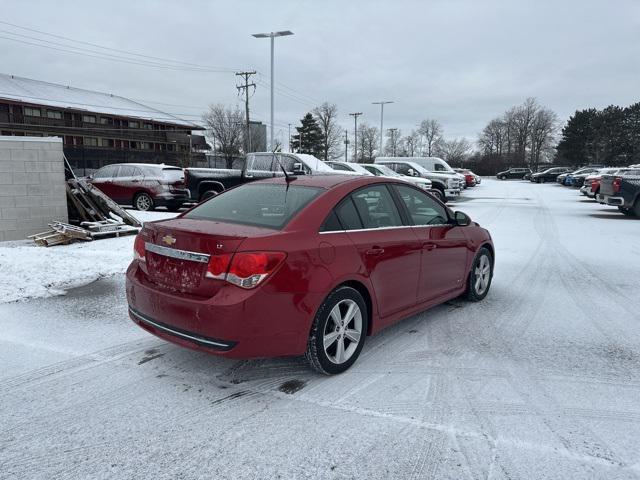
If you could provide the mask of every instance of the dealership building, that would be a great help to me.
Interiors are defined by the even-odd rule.
[[[58,137],[62,138],[64,155],[74,169],[81,174],[87,174],[107,164],[128,162],[161,163],[184,166],[203,166],[207,164],[204,152],[209,148],[202,133],[203,127],[135,101],[120,96],[9,75],[0,74],[0,135],[23,137]]]

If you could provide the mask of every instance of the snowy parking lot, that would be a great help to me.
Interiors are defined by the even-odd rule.
[[[368,339],[355,367],[340,376],[326,377],[312,372],[300,358],[234,361],[187,350],[157,339],[133,324],[127,316],[123,273],[131,257],[133,237],[44,249],[22,243],[0,246],[0,421],[0,478],[30,479],[75,478],[233,479],[244,478],[410,478],[491,479],[592,478],[640,478],[640,221],[581,197],[577,191],[556,185],[486,179],[453,204],[491,231],[496,247],[495,277],[488,297],[478,304],[455,300],[410,318]],[[169,215],[149,212],[144,219]]]

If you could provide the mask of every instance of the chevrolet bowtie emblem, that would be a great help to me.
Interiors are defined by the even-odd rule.
[[[165,235],[167,236],[162,237],[162,241],[166,244],[168,245],[172,245],[176,243],[176,239],[170,235]]]
[[[223,244],[219,244],[219,242],[216,246],[217,249],[221,249],[223,248]]]

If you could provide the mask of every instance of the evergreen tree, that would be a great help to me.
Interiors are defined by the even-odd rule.
[[[298,153],[310,154],[319,158],[322,156],[323,148],[323,137],[321,129],[312,113],[307,113],[301,120],[301,126],[296,128],[297,134],[292,136],[291,145],[292,149]]]

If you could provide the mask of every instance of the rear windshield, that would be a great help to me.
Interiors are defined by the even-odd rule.
[[[290,185],[287,190],[287,184],[248,184],[227,191],[194,208],[184,215],[184,218],[202,219],[250,225],[280,230],[289,220],[322,192],[322,188]]]
[[[162,174],[163,178],[170,182],[176,182],[184,180],[184,173],[182,169],[178,168],[162,168]]]

